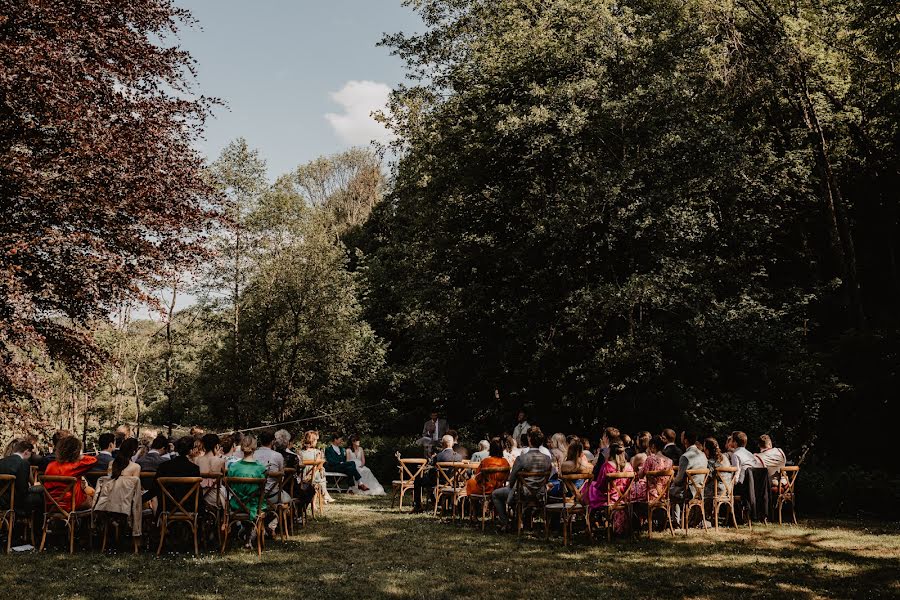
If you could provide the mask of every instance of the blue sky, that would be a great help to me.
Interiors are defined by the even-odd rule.
[[[180,30],[180,45],[198,61],[197,92],[224,100],[228,107],[216,109],[216,117],[207,122],[206,137],[200,148],[212,159],[232,139],[243,136],[266,157],[272,178],[320,155],[329,154],[385,136],[385,132],[369,119],[368,113],[382,103],[389,88],[404,80],[401,60],[376,45],[384,32],[421,30],[419,18],[399,0],[180,0],[178,4],[192,11],[200,26]]]

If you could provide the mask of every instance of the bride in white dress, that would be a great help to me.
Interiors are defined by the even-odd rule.
[[[370,469],[365,466],[365,455],[357,435],[350,436],[346,450],[346,456],[347,460],[356,463],[357,469],[361,476],[361,480],[355,484],[352,490],[354,493],[367,495],[384,495],[385,491],[383,487],[378,481]],[[363,491],[358,488],[358,484],[363,484],[369,488],[367,491]]]

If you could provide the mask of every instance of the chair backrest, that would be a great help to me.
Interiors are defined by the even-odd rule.
[[[704,468],[702,469],[687,469],[685,478],[688,484],[687,489],[691,491],[691,497],[695,499],[704,499],[705,495],[705,487],[709,474],[709,469]]]
[[[156,471],[141,471],[138,475],[140,479],[142,489],[147,490],[151,489],[153,483],[156,478]]]
[[[398,466],[401,483],[408,485],[413,484],[416,479],[421,476],[428,462],[426,458],[401,458],[399,452],[397,454],[398,462]]]
[[[265,491],[267,479],[265,477],[259,478],[229,477],[227,476],[222,480],[229,499],[236,501],[239,506],[239,509],[233,509],[230,502],[227,504],[229,513],[234,513],[243,512],[250,513],[251,511],[247,504],[234,490],[233,485],[250,485],[258,487],[255,494],[258,494],[257,501],[257,508],[262,509],[265,505]],[[259,510],[260,514],[264,510]]]
[[[502,467],[487,467],[481,468],[479,472],[475,476],[476,483],[478,484],[478,488],[481,494],[486,494],[486,483],[495,475],[502,473],[507,477],[512,468],[508,466]]]
[[[734,486],[737,479],[738,467],[715,467],[715,474],[714,500],[721,501],[732,502],[734,495]],[[720,484],[722,484],[722,491],[720,492]]]
[[[778,487],[778,495],[788,497],[794,495],[794,485],[800,470],[800,466],[785,466],[780,468],[779,472]]]
[[[456,463],[452,462],[436,462],[435,467],[437,476],[436,477],[435,489],[445,486],[455,487],[457,479],[457,470]]]
[[[315,478],[316,473],[323,469],[324,469],[325,460],[320,458],[318,459],[305,459],[301,462],[304,468],[301,480],[305,483],[312,484]]]
[[[662,503],[667,503],[669,498],[669,493],[674,477],[675,469],[673,468],[658,470],[644,472],[647,480],[646,489],[646,501],[651,502],[650,493],[651,489],[657,489],[656,481],[665,477],[662,488],[658,488],[659,494],[653,502]]]
[[[44,496],[46,500],[46,513],[58,513],[68,518],[69,513],[74,512],[76,507],[76,500],[74,489],[79,480],[77,477],[41,475],[40,479]],[[60,487],[56,487],[57,492],[60,497],[69,496],[70,505],[64,506],[60,503],[47,487],[48,483],[55,484],[59,484]]]
[[[559,477],[566,489],[566,496],[572,497],[574,504],[586,505],[583,499],[583,492],[585,488],[593,478],[593,474],[589,472],[583,473],[576,473],[560,474]]]
[[[542,501],[546,500],[549,479],[551,474],[549,470],[536,472],[530,471],[519,471],[516,476],[515,489],[517,498],[521,500],[524,494]]]
[[[630,494],[631,488],[635,479],[635,472],[614,472],[606,474],[607,498],[607,505],[610,510],[624,507],[630,502]],[[626,481],[625,490],[619,490],[619,481]]]
[[[3,511],[11,511],[15,509],[15,487],[16,475],[0,474],[0,506],[4,506],[8,507]]]
[[[202,477],[158,477],[156,481],[161,491],[161,512],[176,516],[192,516],[198,512],[199,496],[200,485],[202,481]],[[175,487],[186,486],[182,494]],[[172,494],[177,494],[181,497]]]

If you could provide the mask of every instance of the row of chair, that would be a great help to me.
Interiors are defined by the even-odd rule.
[[[279,520],[276,534],[283,540],[294,533],[294,523],[300,515],[305,526],[307,510],[313,520],[324,510],[324,498],[321,490],[314,483],[317,473],[324,470],[324,460],[303,460],[303,471],[298,479],[296,469],[286,468],[281,472],[269,472],[265,478],[246,478],[228,477],[218,473],[201,473],[199,477],[157,477],[156,472],[141,472],[137,495],[155,482],[159,489],[159,510],[142,509],[142,523],[157,521],[159,533],[158,555],[162,552],[168,531],[177,523],[183,523],[190,528],[195,556],[199,554],[198,536],[203,525],[208,524],[215,527],[220,552],[225,554],[234,525],[247,522],[256,531],[257,551],[261,556],[264,544],[266,516],[272,514]],[[75,504],[74,486],[82,484],[79,478],[36,474],[36,480],[42,484],[45,506],[39,550],[44,550],[52,523],[61,523],[67,532],[70,553],[74,553],[76,529],[80,523],[89,522],[92,533],[102,520],[103,525],[101,550],[105,552],[110,524],[120,527],[122,514],[93,509],[79,510]],[[22,523],[34,546],[35,534],[31,517],[16,511],[15,476],[0,474],[0,497],[7,508],[0,514],[0,531],[7,530],[7,554],[10,550],[15,524]],[[95,485],[95,502],[103,492],[101,487],[113,481],[102,473],[91,473],[85,477]],[[257,506],[263,507],[254,518],[250,507],[235,491],[235,486],[244,486],[244,497],[257,498]],[[302,504],[297,495],[297,485],[310,485],[314,491],[311,501]],[[71,504],[62,505],[45,487],[48,482],[60,486],[58,496],[72,498]],[[272,505],[266,503],[266,487],[271,479],[276,483],[270,496],[277,496],[279,501]],[[214,490],[215,504],[201,503],[202,493]],[[280,491],[285,491],[291,500],[281,503]],[[138,551],[138,536],[134,536],[134,552]],[[212,485],[200,486],[205,479]],[[237,507],[233,507],[230,500],[234,500]]]
[[[559,475],[564,492],[561,498],[536,498],[524,493],[526,479],[542,481],[543,487],[548,487],[549,473],[519,472],[515,482],[514,507],[518,535],[522,532],[524,511],[531,509],[542,513],[546,537],[549,537],[549,514],[559,514],[564,544],[568,545],[573,536],[575,523],[583,518],[588,539],[593,539],[592,522],[598,515],[605,525],[608,539],[612,537],[614,513],[625,511],[630,519],[636,516],[646,522],[648,537],[653,535],[654,516],[663,517],[665,525],[674,536],[670,488],[678,467],[647,472],[647,492],[640,498],[634,498],[632,492],[636,480],[634,472],[610,473],[606,478],[607,505],[599,513],[591,514],[583,494],[593,477],[592,472]],[[686,533],[697,512],[705,530],[707,507],[711,510],[713,525],[718,530],[720,516],[724,507],[726,520],[738,527],[736,506],[742,509],[743,520],[752,528],[751,521],[740,496],[735,494],[738,467],[719,467],[715,469],[690,469],[685,473],[689,488],[682,503],[680,528]],[[483,477],[478,481],[478,493],[468,494],[465,484],[479,466],[478,462],[462,461],[435,463],[436,483],[433,489],[435,517],[442,506],[454,519],[464,517],[467,504],[471,520],[475,518],[475,505],[480,505],[480,523],[483,531],[489,514],[494,518],[491,496],[484,484],[491,475],[502,474],[507,478],[511,467],[482,468]],[[429,462],[423,458],[402,458],[397,453],[399,478],[393,481],[392,508],[398,499],[401,510],[405,493],[414,488],[416,480],[423,476]],[[775,512],[781,525],[783,507],[790,504],[794,525],[796,521],[794,484],[800,469],[796,466],[781,467],[774,492],[777,496]],[[707,480],[714,477],[713,496],[706,495]]]

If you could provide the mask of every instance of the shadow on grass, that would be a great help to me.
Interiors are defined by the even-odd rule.
[[[900,535],[832,527],[818,528],[756,527],[751,535],[746,530],[668,535],[648,540],[644,537],[563,548],[558,535],[545,542],[542,534],[526,535],[520,542],[515,536],[483,533],[477,528],[389,510],[387,500],[347,499],[329,509],[328,518],[312,523],[287,543],[269,542],[264,557],[236,548],[224,557],[209,554],[197,559],[184,555],[167,555],[159,559],[146,556],[48,553],[37,555],[0,557],[0,579],[7,598],[30,597],[102,598],[106,600],[156,595],[195,599],[315,596],[319,597],[402,598],[523,598],[646,597],[689,598],[722,596],[793,598],[834,597],[897,597]]]

